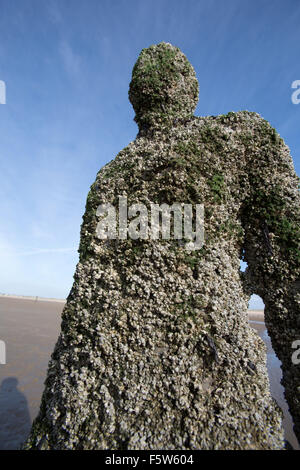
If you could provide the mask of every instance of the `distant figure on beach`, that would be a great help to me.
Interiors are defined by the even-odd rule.
[[[270,124],[255,113],[244,111],[220,116],[194,117],[198,97],[198,82],[193,68],[181,51],[166,42],[142,50],[133,70],[129,93],[139,131],[137,138],[100,170],[89,192],[82,224],[78,263],[72,288],[62,315],[61,332],[50,362],[39,414],[24,449],[168,449],[283,449],[284,445],[281,410],[270,395],[264,343],[248,324],[247,307],[251,293],[259,294],[265,303],[265,319],[275,352],[282,363],[285,393],[294,421],[296,435],[300,438],[300,411],[299,402],[300,368],[292,363],[292,343],[300,337],[300,282],[299,249],[300,202],[297,177],[288,148]],[[141,229],[142,217],[137,217],[137,207],[159,207],[161,211],[177,203],[204,206],[205,244],[199,249],[188,249],[186,237],[152,237]],[[100,239],[97,229],[104,215],[100,207],[116,207],[121,197],[126,198],[129,218],[133,218],[136,229],[134,238],[123,226],[122,236]],[[249,264],[246,273],[240,271],[241,258]]]
[[[31,425],[31,421],[27,401],[23,393],[18,390],[18,380],[14,377],[8,377],[2,381],[0,388],[0,450],[15,450],[20,448],[20,447],[28,436]]]

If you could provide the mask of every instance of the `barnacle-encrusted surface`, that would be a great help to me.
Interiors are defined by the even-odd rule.
[[[129,93],[140,129],[137,139],[120,152],[114,160],[101,169],[89,193],[81,229],[80,254],[73,285],[63,312],[61,332],[50,362],[40,411],[24,448],[43,449],[279,449],[284,447],[281,413],[269,392],[264,343],[247,323],[247,302],[252,291],[261,295],[266,305],[266,321],[276,353],[283,363],[284,381],[287,397],[299,437],[299,367],[291,363],[291,343],[299,337],[299,202],[298,183],[288,149],[275,131],[259,115],[245,111],[216,117],[193,117],[198,88],[193,69],[181,52],[169,44],[162,43],[143,51],[134,69]],[[177,240],[101,240],[96,236],[97,208],[102,203],[118,204],[118,195],[128,196],[128,205],[137,202],[146,204],[182,202],[205,205],[205,244],[200,250],[189,251]],[[239,267],[241,256],[247,260],[249,267],[246,273],[241,273]]]
[[[195,110],[198,100],[198,82],[193,68],[183,53],[178,49],[166,43],[160,43],[158,45],[143,49],[133,69],[132,78],[129,89],[129,98],[136,113],[135,119],[139,126],[157,126],[164,122],[172,122],[173,118],[186,117],[191,117]]]

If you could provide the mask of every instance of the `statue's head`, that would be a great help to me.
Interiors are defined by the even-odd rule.
[[[138,124],[140,128],[158,125],[165,122],[169,122],[177,118],[186,118],[192,116],[195,110],[198,100],[198,82],[193,68],[183,53],[177,48],[168,43],[161,43],[142,50],[136,63],[133,69],[129,92],[129,98],[136,113],[135,120]]]

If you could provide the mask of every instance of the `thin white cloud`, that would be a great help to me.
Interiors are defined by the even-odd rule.
[[[57,25],[61,23],[62,23],[63,19],[61,11],[58,6],[57,2],[54,0],[49,1],[49,0],[48,1],[46,5],[47,12],[50,20],[53,24]]]
[[[43,249],[38,249],[19,252],[12,252],[2,253],[2,256],[8,257],[15,256],[13,257],[23,256],[27,256],[44,254],[53,253],[68,253],[77,252],[76,248],[41,248]]]
[[[81,67],[81,59],[79,55],[74,52],[72,48],[68,42],[64,40],[60,44],[59,50],[63,63],[65,69],[67,73],[71,76],[75,76],[75,77],[79,75]]]

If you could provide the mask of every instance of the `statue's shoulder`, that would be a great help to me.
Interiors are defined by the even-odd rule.
[[[271,126],[267,120],[266,120],[258,113],[246,110],[236,111],[238,112],[231,111],[226,114],[219,115],[215,117],[216,122],[227,126],[235,128],[240,127],[249,127],[249,128],[265,126]]]
[[[260,115],[258,113],[245,110],[246,111],[239,111],[235,112],[231,111],[226,114],[217,115],[215,116],[195,117],[191,120],[192,126],[195,130],[204,126],[209,127],[213,127],[215,128],[220,127],[230,128],[237,131],[241,130],[252,129],[273,129],[270,123]]]
[[[275,128],[273,128],[269,121],[264,118],[258,113],[245,110],[246,111],[231,112],[216,117],[216,122],[223,126],[231,129],[239,140],[244,140],[250,143],[257,144],[258,142],[273,145],[277,145],[281,146],[285,143],[278,133]]]

